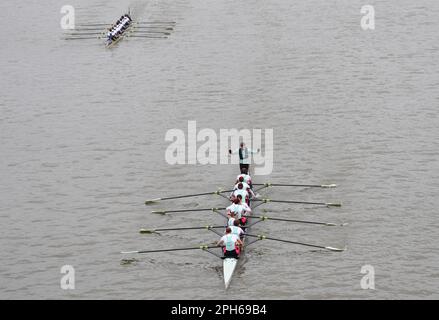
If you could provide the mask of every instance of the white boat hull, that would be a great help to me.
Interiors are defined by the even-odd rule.
[[[238,259],[232,258],[225,258],[223,261],[223,271],[225,287],[227,289],[229,286],[234,272],[236,268],[238,263]]]

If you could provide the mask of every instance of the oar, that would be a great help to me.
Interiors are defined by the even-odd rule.
[[[158,34],[171,35],[171,33],[162,31],[133,31],[135,35],[136,34],[140,35],[151,34]]]
[[[138,26],[134,27],[136,30],[138,29],[155,30],[174,30],[174,28],[172,27],[168,27],[152,26]]]
[[[209,211],[224,210],[227,208],[223,207],[225,208],[206,208],[190,209],[186,209],[168,210],[157,210],[151,211],[151,213],[158,214],[175,213],[188,212],[192,212]]]
[[[322,185],[314,184],[291,184],[271,183],[253,183],[254,186],[258,186],[273,187],[277,186],[280,187],[305,187],[324,188],[335,188],[336,186],[336,184],[320,184]]]
[[[135,24],[176,24],[176,22],[174,21],[151,21],[147,22],[135,22]]]
[[[149,229],[140,229],[139,233],[144,234],[150,234],[157,233],[165,231],[178,231],[193,230],[197,230],[204,229],[208,230],[216,228],[225,228],[225,226],[216,226],[208,225],[206,226],[189,227],[169,228]]]
[[[132,38],[145,38],[162,39],[166,39],[169,37],[165,36],[155,36],[139,35],[128,35],[125,37]]]
[[[80,32],[76,33],[66,34],[69,36],[73,36],[90,35],[104,35],[105,32]]]
[[[248,216],[245,218],[254,219],[260,219],[260,221],[264,221],[268,220],[286,222],[300,223],[307,224],[321,225],[328,226],[346,226],[347,224],[348,223],[339,224],[323,222],[310,221],[304,220],[287,219],[281,218],[276,218],[265,216],[258,216],[260,217],[254,216]]]
[[[77,26],[81,27],[96,26],[111,26],[111,23],[96,23],[92,24],[75,24],[75,28]]]
[[[282,200],[262,199],[253,199],[252,201],[256,202],[257,201],[264,203],[274,202],[275,203],[284,203],[301,204],[320,205],[328,206],[328,207],[332,206],[337,207],[341,207],[341,203],[334,203],[314,202],[300,201],[286,200]]]
[[[258,235],[246,234],[246,236],[258,238],[260,240],[271,240],[281,242],[294,244],[311,247],[329,250],[339,252],[347,250],[345,249],[347,248],[340,249],[342,248],[338,248],[327,246],[323,246],[306,243],[293,241],[281,239],[274,238],[263,236],[265,235]]]
[[[66,40],[76,40],[91,39],[103,39],[103,37],[72,37],[70,38],[63,38]]]
[[[160,201],[176,199],[185,198],[202,196],[209,195],[219,195],[222,193],[232,192],[234,190],[223,190],[219,189],[219,190],[213,192],[209,192],[201,193],[196,194],[182,195],[168,197],[158,198],[144,201],[146,205]]]
[[[121,254],[132,254],[136,253],[140,254],[147,253],[168,252],[175,251],[194,250],[199,250],[197,249],[205,250],[213,248],[218,248],[218,246],[211,246],[205,245],[201,245],[197,247],[176,248],[168,249],[148,250],[128,251],[122,251]]]

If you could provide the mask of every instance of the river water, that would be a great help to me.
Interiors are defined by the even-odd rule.
[[[112,22],[130,6],[137,20],[176,21],[176,27],[168,39],[124,39],[115,47],[107,50],[101,40],[65,41],[60,26],[60,1],[1,2],[0,11],[8,13],[0,22],[4,35],[0,63],[0,144],[1,148],[0,219],[2,230],[0,237],[0,299],[210,299],[233,298],[256,299],[438,299],[438,271],[439,117],[439,46],[438,31],[439,2],[434,0],[376,2],[376,29],[365,31],[360,27],[362,1],[213,0],[120,1],[116,4],[101,0],[69,2],[76,8],[76,22]],[[169,165],[164,156],[169,143],[164,137],[171,128],[187,131],[188,121],[196,121],[198,129],[260,128],[274,130],[273,173],[254,177],[254,182],[313,183],[337,183],[336,189],[271,188],[260,193],[273,199],[316,201],[342,201],[342,208],[269,203],[254,210],[274,217],[350,224],[343,227],[326,227],[270,221],[255,225],[252,232],[279,238],[348,249],[339,253],[270,241],[260,241],[249,247],[227,293],[223,289],[221,259],[201,251],[123,256],[119,251],[193,246],[217,240],[216,234],[202,230],[146,235],[138,234],[141,227],[199,226],[222,223],[221,217],[208,212],[160,216],[149,213],[153,210],[224,206],[227,202],[220,197],[187,198],[145,207],[144,200],[163,196],[213,191],[219,187],[230,188],[238,171],[237,165]],[[64,290],[60,288],[61,266],[72,265],[75,271],[75,290]],[[363,265],[373,267],[375,290],[362,288],[362,272]]]

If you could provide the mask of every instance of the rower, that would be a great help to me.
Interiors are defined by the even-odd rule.
[[[235,259],[239,258],[239,247],[243,245],[242,241],[241,241],[237,235],[230,233],[232,232],[231,227],[227,227],[226,230],[225,235],[221,237],[222,238],[218,241],[217,246],[224,246],[223,252],[224,254],[224,258],[235,258]]]
[[[233,190],[235,190],[242,189],[247,191],[251,197],[256,197],[250,186],[251,185],[249,185],[245,182],[239,182],[235,185]],[[240,188],[240,184],[242,184],[242,188]]]
[[[245,182],[244,183],[244,178],[243,180],[241,176],[241,179],[242,181],[239,180],[235,185],[233,189],[233,190],[237,190],[240,183],[241,184],[243,185],[243,189],[246,190],[251,187]]]
[[[232,203],[231,205],[226,208],[227,213],[229,216],[232,211],[238,219],[240,219],[243,212],[244,212],[244,208],[241,204],[239,199],[237,198],[235,198]]]
[[[249,213],[250,215],[252,211],[249,205],[242,201],[242,197],[243,196],[239,195],[235,198],[235,201],[233,205],[240,209],[240,215],[239,217],[240,225],[243,226],[245,225],[247,221],[247,217],[246,217]]]
[[[242,202],[242,196],[238,195],[234,200],[233,204],[226,208],[227,212],[228,216],[229,215],[233,212],[235,219],[239,220],[240,221],[240,225],[244,226],[245,225],[247,221],[247,217],[246,216],[251,213],[251,209],[247,204]]]
[[[244,235],[244,231],[240,226],[240,222],[239,220],[235,220],[233,226],[230,226],[231,230],[231,233],[238,236],[241,239]]]
[[[233,199],[234,199],[239,195],[241,195],[242,199],[248,204],[249,204],[249,196],[251,191],[252,196],[253,195],[254,195],[250,188],[249,191],[244,189],[242,183],[238,183],[238,188],[232,192],[231,197]]]
[[[227,216],[228,221],[227,222],[227,226],[229,226],[229,227],[234,225],[235,221],[241,222],[240,221],[236,215],[234,211],[231,211]]]
[[[239,203],[237,204],[241,205],[244,210],[242,213],[244,215],[246,215],[251,214],[252,210],[250,206],[245,202],[242,201],[242,195],[238,194],[240,195],[237,195],[236,199],[238,199]]]
[[[250,186],[252,189],[252,184],[250,175],[248,175],[248,173],[247,169],[243,169],[241,172],[241,174],[237,176],[237,183],[240,182],[244,182]]]
[[[129,21],[126,19],[126,21],[125,19],[122,25],[121,28],[123,30],[127,29],[129,25]]]

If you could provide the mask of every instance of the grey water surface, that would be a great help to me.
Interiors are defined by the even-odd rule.
[[[138,20],[176,21],[176,27],[168,39],[125,39],[112,49],[105,48],[102,40],[65,41],[60,25],[62,2],[46,1],[0,2],[0,27],[5,35],[0,51],[0,226],[0,299],[435,299],[439,298],[438,244],[439,144],[439,4],[438,0],[364,2],[355,0],[325,1],[256,0],[72,1],[78,22],[112,22],[130,7]],[[227,293],[223,289],[221,261],[208,253],[196,251],[147,255],[121,255],[119,251],[189,246],[214,242],[218,237],[209,231],[172,232],[149,236],[138,234],[141,227],[193,226],[222,223],[221,217],[208,212],[160,216],[151,214],[150,210],[222,206],[228,203],[220,197],[189,198],[145,206],[145,199],[230,188],[238,171],[237,165],[169,165],[165,160],[166,132],[171,129],[187,130],[188,121],[196,120],[198,129],[258,128],[274,130],[274,167],[271,175],[254,177],[254,182],[315,183],[337,183],[336,189],[271,188],[261,193],[274,199],[343,202],[342,208],[267,203],[254,211],[276,217],[350,224],[344,227],[326,227],[265,221],[253,227],[253,232],[296,241],[348,248],[340,253],[263,240],[249,247]],[[360,27],[362,5],[375,5],[376,29],[365,31]],[[61,266],[70,265],[75,269],[75,290],[64,290],[60,288]],[[361,289],[361,268],[367,264],[375,268],[375,290]]]

